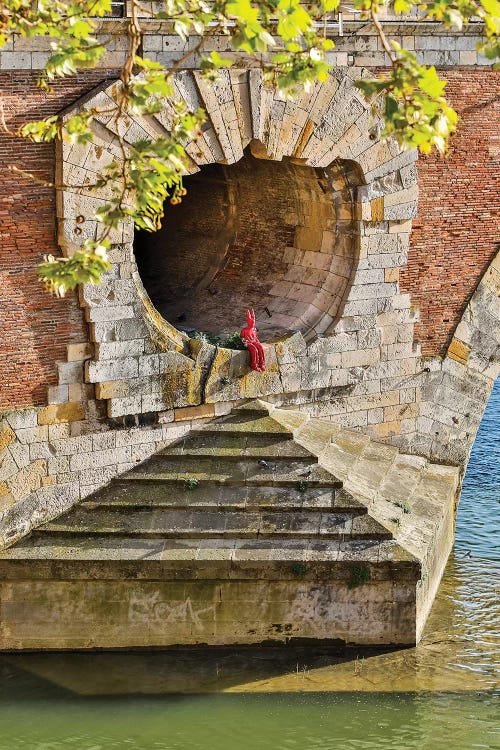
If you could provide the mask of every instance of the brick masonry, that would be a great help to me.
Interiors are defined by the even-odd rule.
[[[52,181],[54,171],[54,150],[51,144],[31,144],[0,131],[0,160],[3,166],[0,174],[0,350],[2,355],[0,399],[0,408],[46,404],[47,386],[57,383],[57,361],[66,359],[66,344],[86,341],[87,331],[74,294],[63,300],[58,300],[45,293],[36,277],[36,267],[47,253],[57,254],[55,218],[55,198],[53,190],[7,170],[9,164],[32,173],[42,181]],[[0,71],[0,86],[7,126],[14,132],[24,121],[51,115],[71,104],[103,79],[103,71],[97,71],[56,83],[53,93],[41,92],[36,86],[36,73],[29,71]]]
[[[431,356],[444,353],[461,318],[467,303],[495,253],[500,239],[499,227],[500,185],[500,100],[498,96],[500,74],[485,70],[442,71],[448,80],[447,94],[460,116],[460,124],[449,154],[446,159],[436,156],[420,157],[417,165],[419,180],[419,210],[413,225],[407,269],[402,272],[401,289],[411,294],[412,302],[420,308],[420,323],[416,326],[415,335],[421,341],[423,354]]]

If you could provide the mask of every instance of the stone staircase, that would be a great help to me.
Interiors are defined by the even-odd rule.
[[[419,563],[395,543],[392,533],[368,514],[367,507],[350,495],[335,476],[319,466],[317,458],[293,439],[293,432],[259,409],[242,409],[205,425],[122,476],[57,519],[42,526],[0,556],[0,576],[14,581],[7,611],[13,613],[1,622],[3,648],[87,648],[243,643],[308,639],[340,643],[412,643],[411,613],[399,611],[414,602]],[[28,621],[18,596],[29,598],[33,622]]]

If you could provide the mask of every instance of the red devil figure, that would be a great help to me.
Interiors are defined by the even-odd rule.
[[[258,338],[258,333],[255,324],[255,314],[253,309],[246,310],[247,326],[241,330],[240,336],[247,349],[249,350],[251,358],[251,369],[261,372],[265,371],[265,356],[263,347]]]

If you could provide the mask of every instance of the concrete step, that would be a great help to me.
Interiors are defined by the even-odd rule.
[[[91,508],[96,511],[108,507],[163,508],[196,508],[228,510],[268,508],[281,511],[310,510],[344,512],[360,515],[367,513],[366,507],[357,501],[343,489],[311,487],[302,492],[292,487],[212,485],[205,483],[194,489],[188,489],[178,482],[151,481],[147,483],[130,481],[122,482],[118,480],[110,484],[93,497],[81,503],[81,507]]]
[[[261,485],[293,486],[300,487],[321,486],[334,488],[341,487],[341,482],[311,459],[301,459],[297,460],[283,459],[276,460],[246,459],[237,461],[232,457],[171,456],[167,451],[156,455],[128,473],[123,480],[162,481],[188,482],[193,480],[215,484],[225,484],[238,486],[249,485],[255,486]]]
[[[177,444],[162,451],[169,455],[214,456],[237,457],[256,457],[271,460],[290,458],[294,459],[309,458],[313,461],[317,461],[316,457],[297,443],[280,434],[246,433],[221,432],[206,434],[198,432],[190,435]]]
[[[356,516],[347,513],[308,511],[284,512],[242,510],[234,511],[149,509],[139,510],[133,508],[107,509],[97,511],[79,506],[52,522],[38,528],[38,533],[87,534],[124,534],[132,536],[197,539],[211,537],[254,538],[276,538],[277,543],[283,537],[305,538],[316,537],[326,538],[387,539],[392,537],[391,533],[368,515]]]

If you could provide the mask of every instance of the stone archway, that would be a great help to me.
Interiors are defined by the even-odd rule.
[[[293,243],[283,246],[277,270],[259,303],[272,314],[268,332],[267,373],[249,373],[246,354],[207,350],[176,327],[177,321],[163,317],[144,288],[134,254],[133,224],[125,222],[112,234],[114,268],[101,286],[85,285],[81,294],[95,347],[95,359],[87,365],[87,380],[97,384],[97,397],[109,399],[108,412],[111,416],[142,413],[218,400],[232,400],[300,389],[307,376],[297,372],[309,360],[317,387],[330,384],[330,373],[318,374],[317,353],[307,347],[319,336],[334,337],[346,300],[361,300],[367,275],[384,276],[368,259],[360,269],[359,258],[365,258],[373,245],[371,235],[387,236],[391,247],[397,237],[397,224],[415,216],[417,189],[413,164],[415,152],[402,152],[396,142],[380,140],[381,123],[353,82],[364,73],[358,69],[337,69],[325,83],[319,83],[290,102],[263,85],[259,70],[225,70],[215,84],[206,82],[198,71],[183,70],[175,75],[175,93],[194,108],[203,106],[208,116],[201,138],[185,147],[191,159],[189,174],[202,174],[205,166],[220,164],[228,182],[237,182],[238,164],[245,165],[249,148],[263,163],[276,164],[276,175],[283,171],[293,175],[296,217],[293,221]],[[119,154],[114,123],[99,115],[94,122],[95,142],[86,146],[63,144],[58,157],[63,184],[90,185],[104,165]],[[96,236],[95,210],[103,200],[91,187],[76,194],[64,189],[58,193],[59,240],[64,252],[72,253],[88,237]],[[131,119],[125,137],[131,143],[140,138],[156,138],[168,129],[168,104],[160,115]],[[94,107],[109,108],[120,84],[115,82],[90,95],[72,110]],[[200,287],[213,275],[213,261],[225,257],[225,238],[208,259]],[[393,295],[395,284],[382,284],[376,295]],[[328,182],[326,193],[317,193],[322,179]],[[408,238],[409,227],[405,225],[402,236]],[[397,262],[404,265],[404,251]]]

